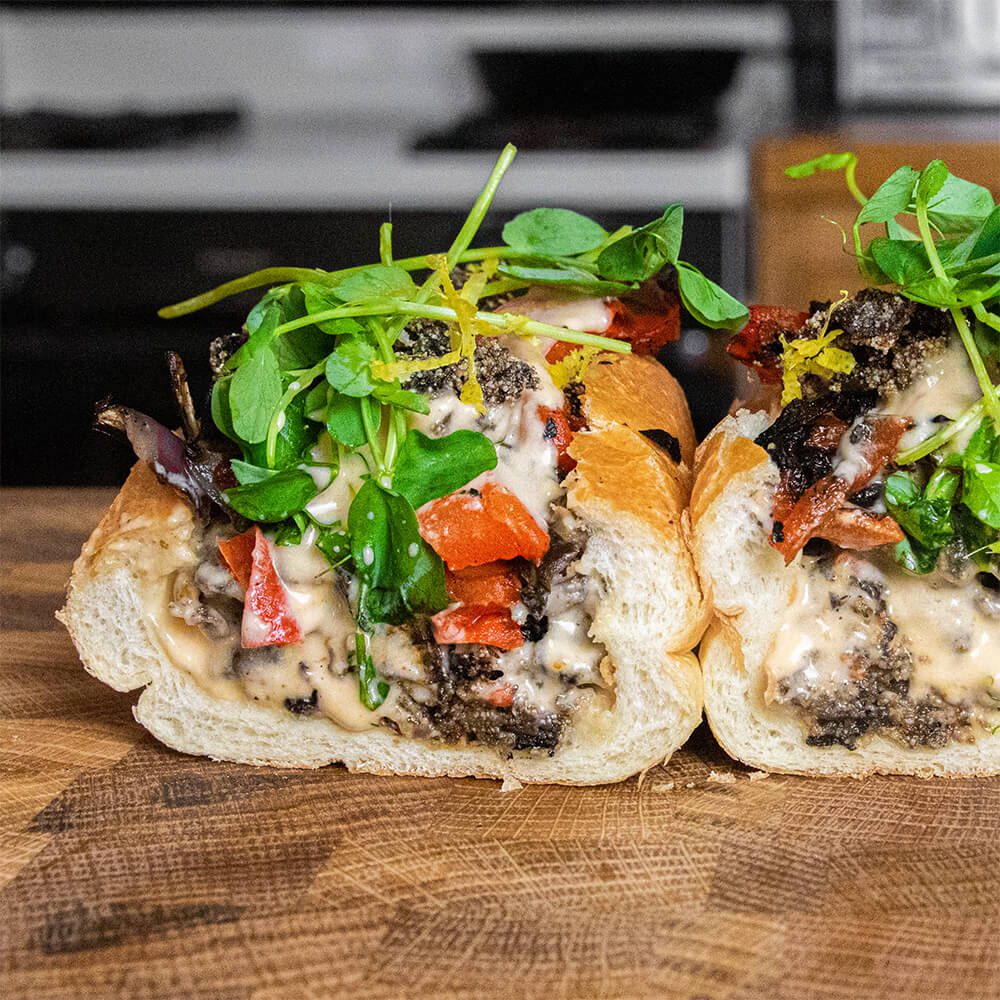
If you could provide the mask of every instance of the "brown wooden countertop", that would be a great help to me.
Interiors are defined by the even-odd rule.
[[[132,697],[105,689],[82,670],[64,630],[53,619],[72,558],[112,494],[95,490],[8,490],[3,494],[2,665],[0,672],[0,997],[190,997],[238,1000],[325,996],[744,998],[1000,997],[1000,782],[905,779],[823,780],[756,775],[728,760],[703,730],[667,766],[617,786],[590,789],[547,787],[501,793],[495,781],[357,777],[336,766],[306,773],[259,769],[189,758],[157,745],[131,718]]]

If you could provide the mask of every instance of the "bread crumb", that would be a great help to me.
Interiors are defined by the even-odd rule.
[[[691,789],[695,787],[695,782],[688,782],[684,784],[686,789]]]
[[[748,780],[752,782],[762,780],[767,778],[770,776],[768,772],[760,771],[752,771],[748,776]]]
[[[523,784],[515,778],[509,776],[504,778],[500,788],[501,793],[515,792],[524,788]]]
[[[718,772],[711,770],[708,776],[708,781],[727,785],[736,783],[737,779],[734,774],[727,772]]]
[[[669,782],[662,783],[651,786],[651,791],[656,792],[663,792],[672,791],[675,787],[675,783],[671,781]]]

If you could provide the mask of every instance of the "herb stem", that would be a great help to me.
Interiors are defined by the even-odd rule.
[[[298,281],[325,281],[328,276],[327,272],[315,269],[290,267],[273,267],[263,269],[225,283],[198,295],[174,304],[162,308],[157,312],[161,318],[168,319],[176,318],[199,310],[233,295],[265,285],[272,285]]]
[[[386,266],[393,266],[392,243],[392,222],[385,222],[380,226],[379,237],[379,246],[380,262]]]
[[[519,335],[539,336],[581,345],[594,347],[616,353],[628,353],[632,350],[628,343],[591,333],[555,326],[510,313],[493,313],[477,311],[474,318],[477,322]],[[448,307],[405,300],[387,299],[360,305],[348,305],[306,316],[281,325],[273,331],[277,336],[295,329],[332,319],[348,317],[389,315],[395,313],[456,322],[458,318],[456,311]]]
[[[946,288],[950,289],[953,282],[946,272],[939,257],[931,231],[928,217],[926,203],[918,199],[915,209],[915,213],[919,232],[930,263],[935,275]]]
[[[908,449],[898,452],[895,458],[895,463],[901,466],[908,465],[932,453],[954,438],[982,416],[986,405],[986,398],[981,398],[944,428],[922,442]]]
[[[266,461],[269,468],[274,468],[276,459],[277,438],[281,428],[279,424],[287,407],[296,396],[310,387],[313,381],[325,371],[326,358],[324,360],[296,377],[285,390],[270,418],[266,440]]]
[[[950,311],[954,322],[983,392],[985,408],[993,420],[1000,426],[1000,400],[997,395],[996,387],[992,383],[970,327],[964,313],[960,308],[952,307]]]
[[[508,143],[502,151],[463,225],[454,240],[446,255],[449,270],[457,264],[461,255],[468,248],[479,229],[499,186],[501,179],[516,155],[518,149],[512,144]]]
[[[973,313],[980,322],[1000,332],[1000,318],[987,310],[983,305],[981,301],[976,301],[971,304],[971,308]]]
[[[386,473],[391,475],[395,464],[397,452],[406,434],[406,428],[405,417],[397,407],[388,404],[385,408],[389,417],[384,454],[384,464]],[[395,355],[389,340],[385,327],[380,322],[372,322],[372,328],[377,344],[379,353],[384,363],[389,364],[395,361]]]
[[[367,441],[373,457],[378,474],[381,476],[386,474],[384,455],[379,437],[378,429],[375,425],[372,410],[373,403],[369,397],[363,397],[359,399],[361,417]]]
[[[863,206],[867,203],[868,199],[861,190],[856,181],[856,170],[858,162],[857,157],[852,154],[847,162],[845,166],[845,181],[850,192],[856,201]]]

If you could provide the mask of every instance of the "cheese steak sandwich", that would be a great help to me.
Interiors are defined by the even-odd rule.
[[[609,231],[568,209],[535,209],[507,222],[500,247],[470,245],[514,150],[506,148],[452,247],[440,253],[396,260],[389,223],[380,230],[380,263],[343,269],[275,268],[250,275],[162,311],[175,317],[247,289],[270,286],[237,332],[212,343],[211,419],[195,414],[180,358],[170,358],[183,429],[177,434],[125,405],[103,404],[97,422],[126,433],[140,461],[76,562],[62,615],[88,671],[118,690],[142,689],[135,717],[164,743],[186,752],[251,763],[310,767],[338,761],[357,771],[430,775],[471,775],[581,784],[620,780],[670,756],[701,719],[701,674],[692,653],[708,615],[686,539],[694,435],[684,395],[653,354],[679,332],[679,303],[713,326],[741,326],[746,309],[679,257],[682,209],[674,204],[646,226]]]
[[[868,288],[803,310],[752,306],[748,323],[728,348],[760,377],[755,407],[742,409],[722,422],[700,448],[692,504],[696,559],[716,612],[701,648],[707,717],[721,744],[738,759],[769,770],[818,774],[896,773],[962,775],[1000,773],[1000,406],[997,382],[1000,358],[1000,211],[988,190],[952,175],[938,160],[921,171],[902,166],[867,199],[855,184],[853,155],[841,152],[789,169],[792,176],[842,169],[861,206],[853,230],[855,252]]]

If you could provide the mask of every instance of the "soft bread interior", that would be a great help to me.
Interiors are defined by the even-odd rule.
[[[161,585],[163,568],[193,560],[198,528],[189,505],[174,490],[161,484],[145,465],[138,465],[75,565],[61,615],[89,672],[122,691],[145,687],[135,708],[136,719],[161,741],[184,752],[247,763],[311,768],[339,761],[360,772],[512,778],[525,782],[589,784],[617,781],[666,759],[691,733],[701,718],[701,671],[690,649],[702,632],[707,614],[687,542],[688,472],[635,431],[598,420],[594,429],[578,434],[571,449],[579,464],[568,480],[567,504],[591,529],[583,567],[601,580],[602,592],[591,635],[606,646],[615,681],[615,702],[609,711],[596,703],[576,714],[553,755],[535,751],[509,755],[490,748],[408,740],[385,729],[349,733],[328,719],[301,717],[248,702],[215,700],[164,655],[143,606]],[[641,358],[625,361],[632,378],[662,380],[676,406],[676,384],[662,368]],[[647,507],[652,494],[663,498],[655,511]],[[691,423],[686,408],[670,418]],[[639,503],[636,496],[637,486],[647,491]]]
[[[814,747],[806,745],[804,728],[792,712],[764,704],[764,662],[790,599],[791,576],[778,552],[766,543],[768,529],[763,525],[777,481],[777,470],[763,450],[751,442],[769,423],[765,414],[744,411],[725,419],[699,448],[692,502],[694,553],[702,580],[714,607],[714,618],[700,646],[706,717],[717,738],[730,755],[756,768],[790,773],[860,775],[872,773],[931,775],[986,775],[1000,773],[1000,734],[984,734],[973,744],[956,743],[942,749],[923,747],[910,749],[895,740],[875,734],[864,738],[854,751],[842,746]]]

